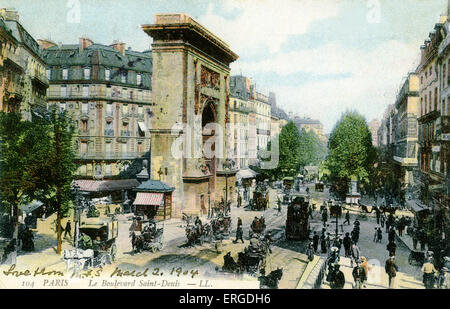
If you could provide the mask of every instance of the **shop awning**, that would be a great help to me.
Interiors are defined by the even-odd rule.
[[[145,133],[147,130],[146,126],[144,122],[138,122],[138,125],[141,131]]]
[[[422,204],[419,200],[413,199],[409,200],[406,200],[406,205],[415,213],[417,213],[425,210],[429,210],[429,209],[426,205]]]
[[[80,191],[89,192],[108,192],[120,190],[127,190],[135,188],[141,184],[135,179],[121,179],[119,180],[106,180],[102,181],[92,180],[75,180],[72,185],[79,185]]]
[[[243,179],[255,178],[258,173],[250,169],[241,169],[236,175],[236,179],[238,180]]]
[[[152,193],[142,192],[138,192],[136,198],[134,202],[134,205],[154,205],[158,206],[161,205],[163,198],[164,194],[162,193]]]

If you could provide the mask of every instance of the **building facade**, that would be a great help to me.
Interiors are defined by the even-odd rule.
[[[20,112],[24,119],[30,120],[33,109],[41,109],[46,107],[46,92],[49,83],[45,73],[45,64],[42,57],[42,52],[37,42],[26,30],[19,22],[19,16],[16,11],[8,9],[0,9],[0,110],[6,112]]]
[[[421,60],[416,72],[420,81],[419,93],[420,99],[419,136],[420,152],[419,160],[421,176],[421,198],[427,204],[431,202],[430,187],[438,184],[442,181],[441,177],[443,170],[443,161],[441,157],[440,141],[437,139],[440,135],[440,123],[441,103],[440,84],[438,58],[439,54],[439,47],[444,38],[442,31],[444,27],[445,19],[441,19],[441,21],[435,25],[434,29],[421,47]]]
[[[413,175],[413,169],[417,168],[418,144],[418,127],[417,120],[419,113],[419,80],[417,75],[413,73],[410,73],[401,88],[397,96],[395,105],[396,111],[396,122],[397,124],[395,132],[395,145],[393,157],[394,163],[396,163],[399,170],[398,172],[401,177],[399,181],[405,184],[414,184]]]
[[[79,44],[58,45],[46,40],[40,40],[40,45],[44,48],[43,57],[47,65],[46,73],[51,85],[47,91],[48,105],[57,105],[61,110],[65,110],[73,117],[76,126],[75,141],[77,170],[76,178],[96,180],[133,178],[140,171],[142,159],[149,159],[150,143],[150,135],[148,129],[152,127],[153,115],[153,106],[151,98],[151,84],[152,58],[150,52],[138,52],[126,49],[124,43],[115,42],[109,46],[98,44],[87,38],[80,38]]]
[[[372,137],[372,144],[374,147],[378,147],[378,137],[377,139],[378,133],[378,129],[380,128],[381,122],[377,119],[373,119],[373,120],[369,122],[369,130],[371,131]]]

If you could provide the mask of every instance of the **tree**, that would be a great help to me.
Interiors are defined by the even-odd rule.
[[[318,165],[325,159],[327,150],[326,146],[312,130],[307,131],[303,128],[300,132],[299,136],[300,140],[299,152],[300,156],[299,158],[300,162],[300,166],[303,167],[309,165]]]
[[[330,178],[339,187],[338,192],[344,195],[349,181],[353,177],[359,179],[360,181],[367,182],[373,170],[376,159],[376,151],[372,144],[372,138],[371,133],[363,116],[356,112],[346,112],[336,124],[330,136],[328,145],[329,153],[326,159],[326,165],[330,173]]]
[[[35,122],[25,121],[22,120],[20,114],[0,112],[0,138],[2,151],[0,161],[1,166],[0,175],[0,183],[2,202],[2,211],[9,213],[12,217],[12,237],[16,244],[18,243],[18,228],[19,206],[20,204],[29,202],[35,198],[37,193],[45,190],[46,186],[45,182],[49,174],[43,167],[50,154],[49,149],[49,142],[47,134],[48,127],[40,121]],[[12,256],[13,263],[15,263],[17,248],[17,244]]]
[[[299,172],[300,168],[300,135],[297,127],[294,122],[290,121],[282,128],[280,135],[275,137],[274,140],[268,143],[268,149],[270,150],[273,142],[279,142],[279,157],[278,166],[273,169],[262,170],[266,177],[273,179],[279,179],[288,176],[295,176]],[[269,158],[265,160],[271,160]]]
[[[73,161],[74,157],[73,144],[73,130],[72,121],[63,113],[59,113],[55,109],[42,113],[34,112],[31,121],[22,120],[20,114],[12,113],[0,113],[0,139],[2,148],[1,159],[0,183],[2,196],[2,210],[11,213],[13,220],[13,238],[17,244],[18,234],[18,227],[19,205],[37,199],[54,206],[57,212],[57,252],[61,253],[61,236],[62,232],[60,226],[62,215],[67,212],[70,206],[72,197],[71,185],[76,167]],[[14,249],[13,259],[15,263],[17,248]]]

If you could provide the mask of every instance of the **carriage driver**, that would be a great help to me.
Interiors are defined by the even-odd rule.
[[[197,232],[200,235],[202,231],[202,223],[199,217],[197,215],[194,225],[196,226]]]

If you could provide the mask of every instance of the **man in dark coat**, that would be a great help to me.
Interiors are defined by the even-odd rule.
[[[315,231],[314,232],[313,240],[313,244],[314,252],[316,253],[318,250],[319,237]]]
[[[389,256],[395,256],[396,248],[397,247],[395,243],[395,242],[391,241],[393,242],[389,242],[386,248],[388,251],[389,252]]]
[[[349,226],[350,224],[350,217],[349,210],[347,210],[347,213],[345,215],[345,222],[344,220],[343,224],[348,223]]]
[[[391,228],[389,232],[388,239],[389,242],[391,242],[395,241],[395,232],[394,228]]]
[[[356,289],[360,289],[365,279],[365,274],[364,270],[357,261],[355,268],[354,266],[352,273],[355,283],[355,287]]]
[[[343,238],[343,243],[345,251],[345,256],[348,257],[351,255],[351,251],[350,250],[352,242],[350,237],[348,232],[347,234],[346,232],[344,239]]]
[[[238,201],[237,206],[238,208],[241,207],[242,203],[242,197],[240,193],[238,193],[238,196],[237,203]]]
[[[334,274],[330,283],[330,287],[333,289],[343,289],[345,284],[345,277],[342,271],[339,269],[340,265],[338,264],[337,263],[334,267]]]
[[[232,242],[237,243],[238,240],[241,240],[242,243],[244,243],[243,237],[243,233],[242,224],[238,224],[236,232],[236,239]]]
[[[68,237],[67,236],[68,233],[71,239],[72,238],[71,231],[71,222],[72,221],[68,220],[64,229],[64,238]]]
[[[394,288],[395,282],[396,272],[398,271],[398,267],[395,263],[395,256],[392,256],[386,261],[385,266],[385,271],[387,274],[389,278],[389,288],[392,289]]]
[[[326,237],[323,233],[321,236],[321,252],[323,253],[327,253],[327,246]]]
[[[375,211],[376,215],[377,224],[380,224],[380,221],[381,213],[378,207],[375,207]]]
[[[328,220],[328,213],[326,209],[324,209],[324,211],[322,213],[322,218],[323,224],[325,227]]]

